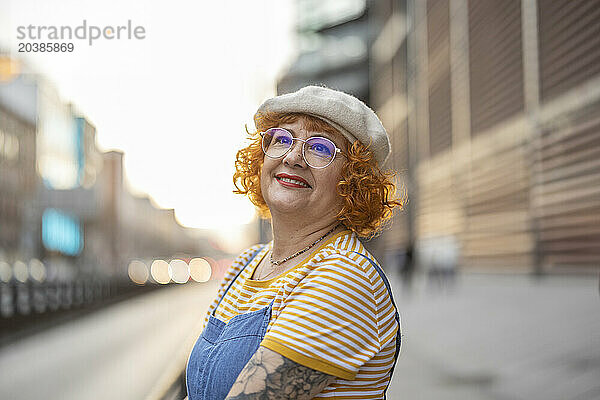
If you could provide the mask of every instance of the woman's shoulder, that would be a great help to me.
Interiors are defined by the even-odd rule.
[[[379,266],[376,259],[371,255],[354,233],[350,232],[348,234],[340,236],[335,240],[322,248],[312,259],[310,263],[312,267],[312,274],[326,273],[333,274],[341,274],[354,277],[364,281],[368,281],[372,285],[378,286],[382,278],[375,267],[375,265]]]
[[[337,237],[331,242],[324,246],[314,258],[317,260],[329,260],[337,258],[343,259],[348,263],[355,265],[365,266],[370,264],[369,259],[376,263],[377,262],[364,246],[359,238],[354,232],[349,231],[344,234]]]
[[[374,256],[365,248],[356,235],[353,233],[325,246],[311,261],[313,267],[306,278],[311,283],[311,287],[327,286],[332,288],[332,293],[341,293],[348,294],[350,298],[364,300],[355,303],[361,307],[362,312],[373,312],[378,324],[384,325],[394,313],[395,306],[393,300],[389,281],[382,268]],[[383,343],[387,343],[389,337],[385,337]]]

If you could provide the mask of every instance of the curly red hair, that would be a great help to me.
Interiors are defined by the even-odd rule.
[[[375,160],[371,151],[359,141],[355,141],[352,145],[344,138],[349,147],[345,154],[347,161],[342,168],[341,177],[336,189],[342,200],[342,208],[338,214],[337,219],[360,236],[369,238],[377,235],[391,218],[395,207],[404,207],[404,198],[397,198],[393,171],[382,171]],[[234,193],[246,195],[257,208],[260,216],[270,219],[270,212],[262,195],[260,181],[264,155],[262,150],[260,133],[272,128],[301,119],[306,130],[324,132],[343,137],[340,132],[319,118],[304,114],[290,113],[268,113],[260,116],[256,122],[257,132],[248,132],[251,143],[237,152],[233,180],[235,188]]]

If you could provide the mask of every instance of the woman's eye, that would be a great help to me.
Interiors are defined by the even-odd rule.
[[[290,139],[284,136],[280,136],[276,138],[275,139],[275,143],[285,144],[289,144],[290,143]]]
[[[319,153],[328,154],[331,152],[329,150],[325,145],[321,144],[316,144],[312,146],[312,150],[315,151]]]

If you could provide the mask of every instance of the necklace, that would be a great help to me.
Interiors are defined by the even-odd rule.
[[[281,264],[307,251],[321,241],[330,234],[338,227],[340,226],[340,223],[334,226],[334,227],[319,238],[314,242],[310,244],[301,250],[297,252],[292,255],[280,260],[273,260],[273,254],[271,249],[269,259],[271,265],[277,267]],[[265,279],[276,271],[278,270],[275,268],[264,276],[258,279],[264,280]]]
[[[314,242],[292,255],[281,260],[274,261],[272,257],[272,250],[268,260],[270,261],[271,265],[276,267],[285,262],[307,251],[321,241],[335,230],[341,224],[337,224],[330,230]],[[265,279],[272,274],[278,269],[274,267],[274,269],[264,276],[256,279],[264,280]]]
[[[303,249],[297,252],[292,255],[280,260],[274,261],[273,258],[273,254],[271,250],[270,257],[270,263],[275,266],[277,266],[303,253],[307,251],[318,243],[335,230],[340,224],[337,224],[330,230],[314,242],[310,244]]]

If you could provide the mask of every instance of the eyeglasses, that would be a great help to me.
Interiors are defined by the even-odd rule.
[[[282,128],[271,128],[266,131],[261,133],[262,139],[261,143],[262,149],[266,156],[273,159],[277,159],[286,155],[292,147],[294,140],[303,142],[302,149],[302,154],[306,164],[313,168],[319,169],[324,168],[332,163],[337,153],[341,153],[341,150],[328,138],[317,136],[311,137],[306,140],[294,137],[290,132]]]

